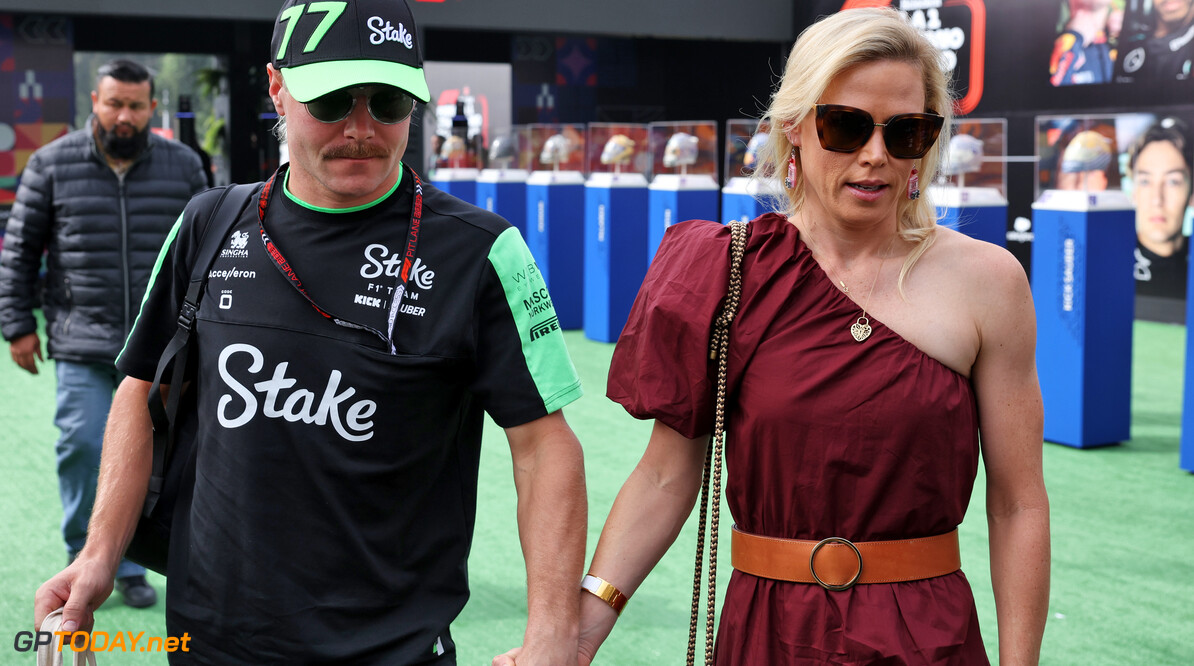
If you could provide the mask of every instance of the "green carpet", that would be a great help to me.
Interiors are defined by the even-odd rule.
[[[1185,327],[1139,322],[1135,326],[1132,439],[1119,446],[1084,451],[1050,444],[1045,446],[1045,474],[1052,507],[1053,573],[1050,611],[1041,664],[1188,664],[1194,662],[1194,515],[1194,476],[1177,468]],[[37,586],[60,568],[65,557],[57,530],[61,515],[55,482],[52,364],[35,378],[22,371],[0,354],[0,459],[5,460],[0,493],[1,578],[8,584],[0,605],[0,664],[32,664],[30,655],[17,653],[7,641],[32,625],[32,597]],[[453,629],[460,665],[483,666],[495,655],[520,642],[525,616],[525,579],[515,522],[515,499],[508,447],[499,428],[489,423],[482,457],[477,530],[469,566],[474,595]],[[635,421],[602,396],[612,346],[585,340],[579,333],[569,332],[568,343],[589,395],[564,410],[585,448],[589,496],[589,548],[591,552],[613,498],[645,447],[650,424]],[[635,596],[599,655],[598,663],[622,665],[682,663],[687,632],[695,527],[692,522]],[[987,533],[982,501],[984,484],[980,473],[971,510],[961,529],[962,561],[973,586],[989,655],[996,661],[997,628],[988,572]],[[143,611],[125,608],[114,595],[97,613],[97,629],[164,635],[163,606]],[[163,664],[164,654],[100,654],[100,664]],[[722,563],[720,581],[729,578],[728,561]],[[164,580],[153,575],[150,580],[164,590]]]

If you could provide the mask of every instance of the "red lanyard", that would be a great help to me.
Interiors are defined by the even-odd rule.
[[[422,205],[422,191],[421,180],[413,170],[406,169],[414,179],[414,196],[402,266],[390,302],[386,334],[368,325],[359,324],[333,314],[316,304],[306,290],[293,267],[284,257],[264,228],[264,222],[277,172],[265,183],[259,199],[258,210],[260,236],[266,251],[280,272],[320,315],[340,326],[370,331],[389,343],[390,354],[397,353],[393,338],[394,324],[400,303],[404,297],[412,268],[415,262],[421,221]]]

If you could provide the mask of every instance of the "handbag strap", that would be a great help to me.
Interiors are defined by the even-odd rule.
[[[97,666],[94,652],[90,648],[78,650],[74,649],[69,640],[74,634],[57,636],[57,641],[52,640],[48,643],[38,643],[36,652],[37,666]],[[60,629],[64,619],[63,614],[65,608],[57,608],[43,619],[40,630],[43,633],[61,634]],[[59,645],[62,641],[67,641],[65,645]]]
[[[729,222],[731,233],[729,282],[724,306],[714,321],[710,349],[710,359],[718,362],[716,389],[714,426],[704,463],[700,501],[701,511],[698,530],[687,658],[688,666],[694,666],[706,532],[709,536],[709,564],[706,600],[705,649],[704,664],[713,664],[714,624],[716,604],[717,552],[721,495],[721,480],[725,425],[725,408],[730,327],[738,309],[742,286],[742,261],[750,229],[747,222]],[[710,490],[712,490],[712,515],[710,521]]]
[[[178,327],[160,357],[148,398],[148,406],[153,426],[153,460],[150,478],[142,513],[146,517],[151,516],[161,494],[169,461],[173,454],[178,413],[190,348],[189,341],[210,268],[220,253],[224,240],[253,199],[258,186],[254,184],[227,186],[219,194],[202,230],[186,293],[177,320]],[[236,207],[236,214],[221,217],[217,215],[228,198]],[[161,398],[163,379],[168,368],[172,370],[166,385],[171,387],[165,402]]]

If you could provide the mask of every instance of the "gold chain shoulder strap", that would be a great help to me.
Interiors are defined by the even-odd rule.
[[[706,609],[705,642],[705,665],[713,664],[714,624],[716,601],[717,551],[721,494],[721,477],[725,422],[725,401],[730,327],[739,305],[742,284],[741,273],[743,256],[749,232],[748,222],[731,222],[730,271],[726,302],[714,322],[710,348],[710,360],[718,360],[714,426],[707,452],[703,471],[695,564],[687,657],[688,666],[694,666],[698,616],[706,536],[710,502],[710,489],[712,485],[712,517],[708,527],[709,541],[709,561]]]

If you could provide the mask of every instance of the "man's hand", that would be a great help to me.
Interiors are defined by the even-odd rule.
[[[86,556],[85,552],[64,570],[42,585],[37,591],[35,597],[35,629],[39,630],[45,617],[58,608],[63,608],[63,620],[60,630],[68,632],[92,630],[94,622],[93,611],[101,605],[113,591],[114,568]]]
[[[39,337],[35,331],[13,340],[10,344],[10,351],[13,361],[19,366],[34,375],[39,373],[35,360],[44,362]]]
[[[512,649],[503,654],[495,656],[491,662],[491,666],[516,666],[516,659],[521,653],[521,646]]]
[[[501,655],[494,657],[492,661],[492,666],[517,666],[516,660],[521,654],[522,646],[512,649]],[[584,653],[583,647],[578,656],[578,666],[590,666],[591,662],[591,658]]]

